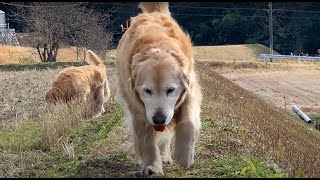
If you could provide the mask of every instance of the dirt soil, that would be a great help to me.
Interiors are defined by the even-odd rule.
[[[235,83],[248,90],[267,100],[268,101],[273,102],[276,106],[284,108],[286,103],[286,109],[291,111],[292,105],[296,105],[301,108],[301,109],[311,113],[314,112],[319,112],[320,108],[320,70],[304,69],[295,69],[293,70],[269,71],[268,70],[250,71],[237,71],[222,73],[223,76],[231,80]]]

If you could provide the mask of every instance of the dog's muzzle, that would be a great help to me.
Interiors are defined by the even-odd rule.
[[[163,111],[158,110],[157,111],[152,118],[154,124],[157,125],[161,125],[165,124],[166,120],[167,117],[161,112]]]
[[[165,124],[166,120],[167,117],[163,114],[161,110],[160,109],[158,110],[157,111],[152,118],[154,124],[153,126],[156,131],[160,131],[163,132],[166,126]]]

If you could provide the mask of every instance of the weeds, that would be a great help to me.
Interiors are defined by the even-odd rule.
[[[86,172],[93,176],[89,176],[85,175],[87,177],[96,177],[96,175],[92,174],[87,170],[81,170],[86,168],[90,169],[94,165],[89,162],[95,161],[95,158],[90,155],[91,151],[91,148],[95,147],[99,141],[106,139],[110,130],[119,123],[123,114],[122,110],[118,106],[114,106],[117,108],[112,108],[110,114],[106,117],[100,117],[96,119],[90,119],[79,124],[72,129],[69,134],[69,137],[72,137],[73,151],[74,155],[73,158],[68,158],[71,160],[61,158],[61,154],[58,153],[62,151],[56,146],[53,150],[55,155],[53,159],[47,160],[50,162],[49,165],[48,173],[45,173],[41,176],[46,177],[79,177],[80,174],[84,175],[83,173]]]
[[[51,109],[46,112],[41,113],[39,118],[41,119],[42,123],[42,137],[41,141],[43,146],[42,148],[45,150],[49,150],[55,145],[60,141],[60,143],[65,143],[69,144],[69,141],[67,139],[69,136],[71,128],[82,121],[86,118],[90,117],[92,114],[92,112],[89,105],[85,103],[80,103],[76,100],[77,101],[72,101],[68,104],[59,104],[52,109]]]

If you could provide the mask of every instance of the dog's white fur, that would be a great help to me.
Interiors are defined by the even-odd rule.
[[[106,67],[98,56],[90,50],[87,50],[86,55],[86,61],[90,64],[84,66],[76,67],[72,67],[66,68],[60,72],[55,78],[50,89],[45,93],[45,99],[47,103],[49,108],[58,102],[66,103],[75,98],[80,98],[81,101],[86,102],[90,94],[92,96],[93,102],[94,117],[98,117],[105,112],[104,103],[106,103],[110,96],[110,91],[108,83],[107,73],[107,69]]]
[[[175,147],[174,156],[176,161],[181,165],[189,168],[193,162],[194,158],[195,145],[201,125],[200,116],[200,107],[202,99],[202,92],[193,68],[194,63],[192,51],[192,44],[190,38],[179,26],[170,15],[168,2],[143,2],[138,5],[143,11],[143,13],[131,19],[131,25],[126,31],[118,44],[116,62],[120,85],[120,93],[127,115],[126,119],[132,127],[134,140],[135,151],[136,155],[142,159],[142,165],[141,172],[144,176],[157,175],[163,175],[162,162],[172,163],[170,148],[171,139],[175,134]],[[155,131],[153,127],[158,118],[167,126],[163,132]]]

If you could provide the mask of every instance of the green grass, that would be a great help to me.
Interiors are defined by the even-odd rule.
[[[317,114],[313,114],[308,117],[313,121],[315,122],[313,123],[316,129],[320,131],[320,114],[319,113]]]
[[[274,177],[286,177],[287,175],[286,173],[282,173],[282,170],[278,167],[276,165],[268,167],[267,163],[259,159],[251,159],[247,157],[229,157],[225,159],[218,160],[216,165],[212,170],[216,171],[218,177],[237,178],[253,178]]]
[[[267,47],[261,44],[245,44],[242,46],[244,46],[252,50],[255,55],[256,53],[256,57],[259,58],[260,54],[268,54],[270,53],[270,49]],[[275,51],[274,52],[275,55],[279,55],[279,53]]]
[[[72,137],[74,145],[75,157],[70,160],[62,156],[61,148],[57,148],[53,150],[52,155],[45,159],[49,164],[49,169],[40,176],[45,177],[79,177],[79,171],[83,174],[89,173],[93,167],[98,165],[101,160],[96,162],[90,154],[90,148],[95,147],[98,142],[106,138],[109,131],[115,126],[119,123],[123,114],[122,109],[116,106],[113,111],[107,114],[107,116],[103,116],[95,119],[91,119],[87,121],[80,124],[71,130],[70,136]],[[102,163],[106,163],[108,162],[100,162]]]
[[[315,121],[316,121],[320,122],[320,114],[313,114],[309,116],[310,118],[311,119]]]
[[[189,170],[185,170],[176,166],[173,167],[175,168],[165,169],[170,172],[166,172],[166,177],[171,178],[177,177],[186,178],[203,178],[207,177],[211,178],[215,177],[220,178],[260,178],[279,177],[279,178],[283,177],[287,177],[287,174],[282,172],[282,170],[275,164],[265,162],[258,158],[251,158],[251,159],[246,156],[242,155],[243,156],[223,156],[213,159],[195,162],[197,165],[197,167],[194,167]]]
[[[20,125],[17,129],[13,129],[5,128],[0,129],[0,150],[5,151],[13,152],[17,152],[40,149],[41,146],[40,141],[40,135],[41,135],[39,123],[31,122],[27,122]]]

